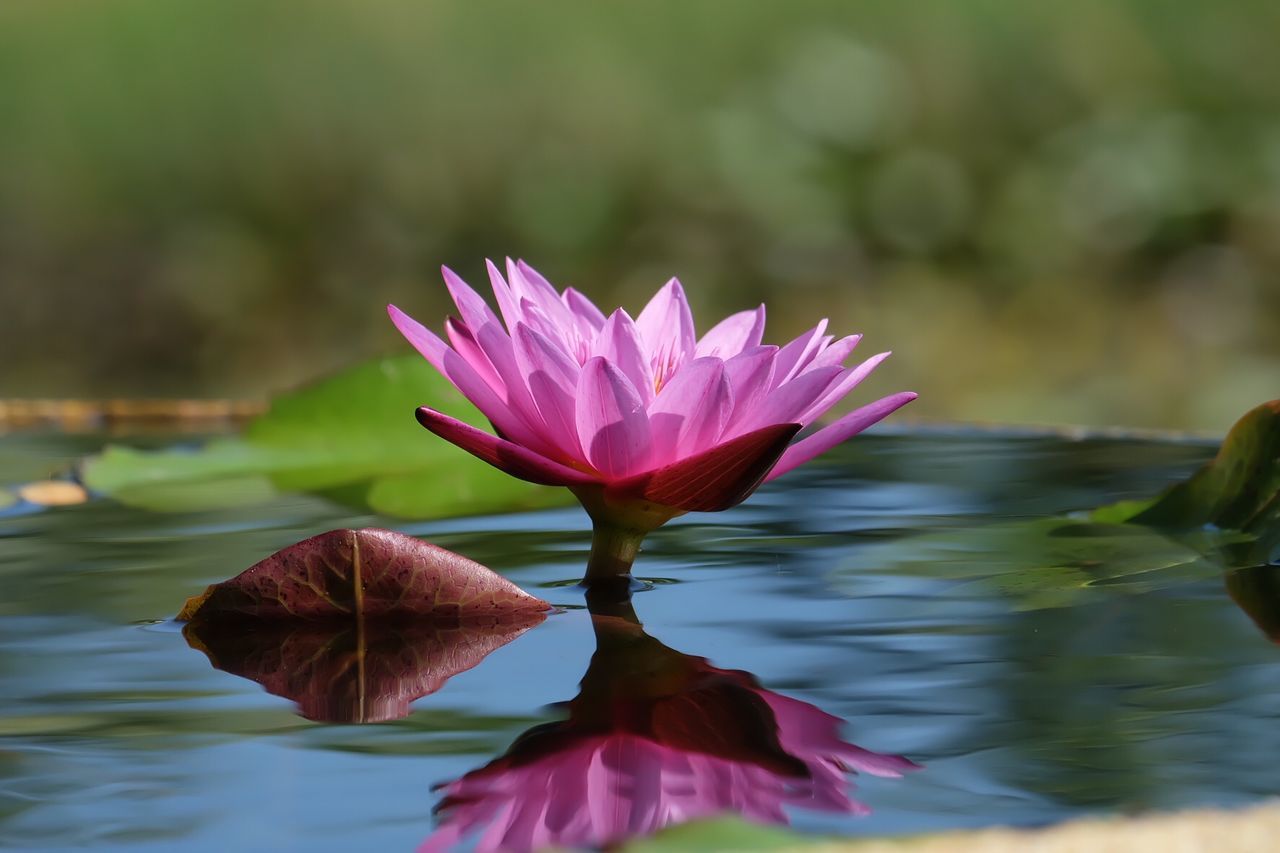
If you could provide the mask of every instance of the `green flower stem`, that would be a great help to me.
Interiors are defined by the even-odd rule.
[[[602,486],[577,486],[572,489],[593,521],[593,539],[584,582],[588,587],[613,579],[627,578],[645,535],[676,516],[682,514],[681,510],[639,499],[611,497]]]
[[[609,579],[629,576],[634,561],[647,531],[639,531],[596,522],[593,528],[592,545],[583,583],[589,586]]]

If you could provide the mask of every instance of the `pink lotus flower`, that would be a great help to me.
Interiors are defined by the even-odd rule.
[[[874,753],[842,740],[839,719],[807,703],[765,690],[749,673],[715,668],[702,658],[680,654],[620,618],[596,616],[598,648],[578,695],[569,705],[569,720],[534,728],[517,739],[505,755],[444,786],[445,796],[437,808],[442,823],[420,848],[420,853],[453,849],[462,839],[485,828],[476,845],[479,851],[525,851],[546,848],[579,849],[605,847],[676,824],[727,813],[765,824],[787,824],[786,806],[836,813],[866,814],[869,808],[849,795],[848,773],[857,771],[893,778],[920,767],[904,757]]]
[[[634,320],[622,308],[607,316],[571,287],[560,293],[526,263],[508,261],[506,279],[491,262],[488,268],[501,320],[476,292],[446,267],[443,276],[461,316],[445,323],[449,344],[392,305],[387,309],[400,332],[491,421],[496,436],[424,406],[416,412],[424,427],[521,480],[572,488],[598,527],[641,535],[683,512],[724,510],[742,501],[762,482],[784,474],[870,426],[917,396],[903,391],[861,407],[793,445],[797,433],[820,418],[853,389],[889,354],[883,352],[849,368],[843,365],[860,338],[826,335],[827,320],[783,347],[763,345],[765,306],[730,316],[699,338],[681,284],[672,278]],[[624,564],[636,536],[626,536],[606,550]]]

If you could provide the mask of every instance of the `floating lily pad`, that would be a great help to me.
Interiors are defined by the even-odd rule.
[[[361,530],[336,530],[306,539],[276,553],[229,580],[212,586],[188,601],[177,618],[181,621],[253,620],[355,623],[359,621],[410,619],[445,625],[496,626],[527,624],[530,617],[545,613],[551,607],[485,567],[460,555],[397,532],[369,528]]]
[[[459,449],[424,432],[413,417],[414,408],[425,403],[470,423],[484,425],[472,406],[419,356],[376,359],[274,400],[269,411],[251,423],[241,437],[215,440],[201,447],[150,451],[114,446],[84,462],[83,478],[91,489],[131,505],[154,510],[194,511],[255,502],[269,499],[277,491],[313,491],[390,516],[422,518],[526,509],[566,502],[565,493],[514,480]]]
[[[1095,517],[1167,529],[1188,529],[1209,525],[1224,529],[1263,533],[1280,524],[1280,399],[1260,405],[1247,413],[1230,430],[1215,457],[1187,480],[1174,486],[1154,501],[1120,504],[1097,511]]]

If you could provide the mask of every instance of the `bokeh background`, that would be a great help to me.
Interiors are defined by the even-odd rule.
[[[444,262],[481,285],[484,257],[523,256],[553,280],[634,310],[671,274],[684,280],[704,330],[717,315],[768,301],[774,343],[829,315],[836,330],[866,332],[865,351],[895,350],[866,393],[917,389],[914,417],[1223,429],[1250,405],[1280,395],[1280,8],[1273,0],[1202,3],[1078,1],[809,2],[269,2],[265,0],[9,0],[0,11],[0,396],[262,396],[372,354],[404,351],[382,311],[389,300],[432,322],[448,310],[436,268]]]

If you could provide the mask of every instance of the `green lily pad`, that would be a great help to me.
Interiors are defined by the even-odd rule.
[[[1097,511],[1095,518],[1129,522],[1164,529],[1190,529],[1207,525],[1262,534],[1280,524],[1280,399],[1257,406],[1244,415],[1229,432],[1215,457],[1187,480],[1174,486],[1153,501],[1120,504]]]
[[[475,425],[485,425],[475,409],[425,361],[417,355],[380,359],[357,366],[274,400],[268,412],[249,424],[242,437],[214,440],[199,448],[144,451],[114,445],[84,463],[83,480],[93,490],[134,506],[156,510],[193,511],[266,500],[278,491],[311,491],[387,515],[410,518],[440,517],[531,508],[565,501],[564,493],[514,480],[452,445],[425,432],[412,416],[415,408],[424,403]]]
[[[995,592],[1008,597],[1020,611],[1075,605],[1095,587],[1117,587],[1128,592],[1139,592],[1175,582],[1218,576],[1225,565],[1213,556],[1220,551],[1224,537],[1202,534],[1176,539],[1142,526],[1102,524],[1058,517],[967,527],[947,528],[915,537],[878,544],[860,550],[856,564],[843,568],[841,575],[871,571],[957,581],[950,593],[985,595]]]
[[[1174,583],[1217,576],[1225,571],[1272,563],[1280,556],[1280,400],[1262,404],[1244,415],[1229,432],[1215,458],[1190,477],[1154,499],[1121,502],[1089,512],[1083,519],[1056,517],[936,530],[921,536],[874,545],[860,552],[857,563],[838,572],[880,571],[962,581],[952,591],[997,592],[1010,598],[1018,610],[1071,606],[1096,587],[1117,587],[1128,592],[1144,592]],[[1236,574],[1231,581],[1245,595],[1255,588],[1244,582],[1254,575]]]

